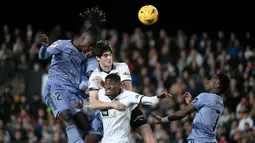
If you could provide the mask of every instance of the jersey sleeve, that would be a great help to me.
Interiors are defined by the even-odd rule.
[[[57,41],[53,43],[49,46],[47,47],[48,46],[44,46],[42,45],[41,47],[38,54],[40,60],[41,59],[46,59],[52,55],[55,55],[60,53],[61,51],[60,47],[61,43],[59,39],[58,41]]]
[[[132,106],[132,110],[137,106],[133,106],[134,105],[138,105],[139,104],[141,99],[141,98],[144,96],[140,94],[135,92],[130,91],[125,91],[127,95],[128,93],[129,104],[132,105],[133,107]]]
[[[88,58],[84,64],[82,64],[82,72],[83,74],[81,78],[81,82],[79,86],[80,89],[84,86],[88,87],[89,79],[89,78],[94,70],[98,67],[98,62],[94,57],[92,58]]]
[[[85,74],[87,77],[88,79],[90,77],[93,71],[97,68],[99,64],[97,60],[93,57],[89,58],[88,57],[86,64],[86,69]]]
[[[98,91],[98,99],[102,101],[104,100],[102,100],[105,95],[105,90],[106,89],[102,88]]]
[[[147,124],[147,120],[140,108],[139,106],[134,106],[136,107],[132,110],[131,115],[130,126],[134,129],[136,129],[142,126],[143,125]]]
[[[81,75],[81,83],[79,85],[79,89],[81,90],[83,86],[88,87],[88,78],[87,77],[83,75],[82,77]]]
[[[88,86],[89,90],[98,90],[102,88],[102,85],[99,83],[95,81],[93,81],[93,78],[97,76],[99,76],[96,71],[93,71],[90,77],[89,78]]]
[[[127,81],[131,81],[132,79],[131,78],[131,74],[128,66],[125,62],[120,69],[119,74],[120,72],[119,76],[120,74],[121,82]]]
[[[204,93],[202,93],[198,95],[191,103],[195,106],[197,110],[199,110],[207,104],[208,104],[207,101],[207,95]]]

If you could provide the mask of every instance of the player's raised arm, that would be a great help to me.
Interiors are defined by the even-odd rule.
[[[162,118],[158,116],[153,113],[152,112],[153,117],[154,117],[159,121],[157,122],[163,123],[167,123],[172,121],[179,120],[192,113],[198,110],[204,106],[205,103],[206,105],[206,98],[203,97],[201,93],[197,98],[196,98],[189,104],[183,109],[176,112],[171,115]],[[185,101],[188,103],[191,99],[191,95],[188,93],[186,93],[182,96],[187,97],[189,97],[188,101]]]
[[[98,99],[98,90],[91,90],[90,88],[89,94],[90,98],[90,102],[91,108],[95,110],[97,109],[101,110],[110,109],[125,110],[126,106],[123,104],[117,101],[111,102],[103,102],[99,100]]]
[[[161,118],[162,117],[157,116],[153,113],[152,112],[153,117],[154,117],[159,121],[157,122],[164,123],[170,123],[168,122],[179,120],[192,113],[196,111],[196,107],[192,104],[189,104],[189,105],[185,107],[185,108],[181,110],[176,112],[169,116]]]
[[[136,104],[142,104],[151,106],[155,106],[159,103],[160,99],[167,97],[172,97],[172,95],[166,92],[163,92],[158,94],[154,96],[149,96],[141,95],[137,93],[133,92],[131,92],[130,96],[133,96],[133,100],[132,98],[131,103]]]
[[[49,42],[48,37],[47,38],[46,34],[41,34],[40,37],[40,44],[42,45],[40,49],[38,55],[40,60],[41,59],[46,59],[52,55],[57,54],[61,53],[60,52],[60,50],[58,48],[58,41],[55,42],[49,46],[48,47]]]

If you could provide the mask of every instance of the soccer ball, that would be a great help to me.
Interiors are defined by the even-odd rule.
[[[141,23],[142,23],[146,25],[151,25],[157,22],[158,18],[158,13],[159,15],[157,8],[152,5],[146,5],[142,7],[141,7],[138,13],[138,17]]]

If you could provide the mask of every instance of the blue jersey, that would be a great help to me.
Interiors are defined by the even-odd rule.
[[[88,81],[90,76],[95,69],[99,66],[99,62],[97,61],[95,57],[90,57],[86,59],[82,65],[82,81],[79,87],[81,90],[81,87],[85,86],[88,87]],[[84,91],[81,91],[80,94],[83,98],[88,100],[88,96],[85,95]]]
[[[82,63],[83,63],[85,59],[85,55],[81,52],[77,50],[77,49],[73,44],[71,40],[58,40],[52,44],[48,47],[42,46],[40,49],[39,54],[39,58],[42,59],[46,59],[51,56],[52,56],[51,64],[49,70],[49,75],[48,79],[49,81],[61,86],[63,88],[72,93],[78,93],[79,89],[79,86],[83,79],[82,78]]]
[[[194,119],[193,120],[192,126],[192,130],[188,138],[188,140],[196,140],[204,142],[217,142],[216,138],[217,124],[219,117],[223,114],[224,106],[222,98],[219,95],[211,93],[200,93],[192,102],[192,104],[196,107],[197,111],[197,112]]]

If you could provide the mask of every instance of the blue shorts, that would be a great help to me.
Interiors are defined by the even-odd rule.
[[[98,109],[93,116],[92,114],[90,117],[91,129],[89,132],[89,134],[93,134],[103,136],[103,126],[102,121],[100,116],[100,112]]]
[[[47,105],[48,106],[50,107],[55,117],[59,117],[57,116],[63,111],[69,109],[72,113],[74,115],[79,112],[82,110],[80,109],[74,108],[73,109],[72,104],[78,102],[82,103],[82,98],[77,94],[71,93],[67,91],[62,87],[61,86],[56,84],[49,81],[48,81],[45,86],[44,91],[44,100]]]
[[[218,143],[216,142],[208,142],[197,140],[195,140],[191,139],[193,140],[188,140],[187,139],[188,143]]]

